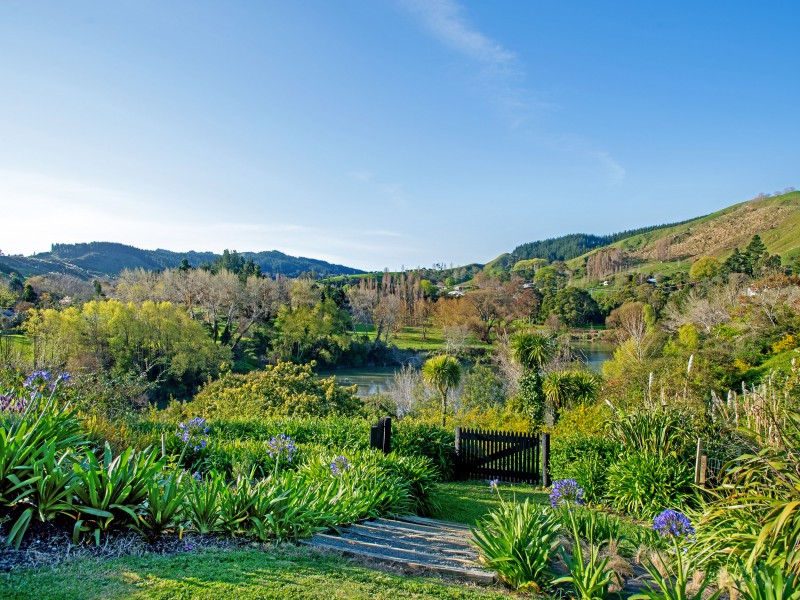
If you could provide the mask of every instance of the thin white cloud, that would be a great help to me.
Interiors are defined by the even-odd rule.
[[[614,183],[619,183],[623,181],[626,175],[626,170],[622,165],[607,152],[603,151],[596,151],[594,152],[590,152],[590,155],[597,159],[607,172],[613,184]]]
[[[558,108],[555,103],[541,101],[534,92],[524,85],[525,69],[516,53],[508,49],[469,23],[464,7],[455,0],[399,0],[401,4],[408,9],[437,40],[468,58],[477,62],[483,67],[481,73],[484,82],[505,118],[510,130],[520,130],[530,123],[532,118],[546,109]],[[536,144],[550,145],[554,142],[556,146],[564,147],[559,138],[571,138],[577,160],[584,160],[587,156],[600,165],[612,183],[620,183],[626,176],[625,168],[607,152],[594,150],[589,142],[573,136],[557,136],[553,139],[536,133]]]
[[[516,60],[516,55],[469,24],[465,17],[463,7],[453,0],[404,0],[403,4],[420,18],[429,31],[444,43],[459,52],[486,65],[496,69],[504,69],[513,68]]]

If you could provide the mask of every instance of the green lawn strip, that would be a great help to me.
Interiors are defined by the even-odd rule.
[[[450,482],[440,484],[440,492],[442,504],[442,509],[439,518],[448,521],[472,525],[501,504],[500,495],[505,502],[524,502],[527,497],[532,503],[543,504],[549,504],[548,493],[539,488],[524,484],[500,484],[499,492],[490,490],[488,483],[476,481]]]
[[[507,594],[499,588],[484,588],[444,581],[434,577],[405,577],[371,569],[335,555],[319,554],[305,547],[284,546],[278,548],[234,550],[209,549],[168,556],[156,555],[110,559],[87,558],[71,561],[59,566],[0,573],[0,597],[7,599],[65,600],[142,598],[153,599],[211,599],[215,600],[255,598],[368,599],[428,598],[457,599],[482,598],[507,598]]]

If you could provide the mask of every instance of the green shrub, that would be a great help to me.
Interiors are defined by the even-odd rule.
[[[202,534],[217,533],[221,531],[221,522],[220,507],[221,497],[227,487],[224,476],[216,471],[210,471],[204,479],[194,477],[188,480],[185,499],[185,515],[188,520],[191,529]]]
[[[608,469],[614,461],[619,448],[617,444],[606,437],[575,434],[565,437],[559,437],[554,434],[552,438],[550,460],[550,472],[552,480],[567,479],[575,479],[578,484],[584,491],[586,500],[595,503],[600,502],[605,496],[607,492],[607,477]]]
[[[527,498],[523,504],[502,502],[500,507],[493,511],[472,530],[473,536],[483,563],[490,569],[496,571],[502,580],[515,589],[529,589],[539,593],[551,582],[553,574],[550,564],[556,553],[559,545],[557,537],[561,527],[556,518],[549,509],[531,504]]]
[[[331,481],[336,481],[337,496],[343,503],[337,510],[344,523],[362,518],[390,514],[408,514],[413,512],[418,503],[426,503],[426,498],[418,500],[413,496],[412,481],[404,476],[398,462],[402,465],[407,461],[411,464],[425,459],[418,459],[386,456],[378,450],[351,451],[343,455],[338,455],[332,452],[320,452],[309,457],[300,469],[300,474],[317,483],[326,485]],[[330,467],[339,456],[345,456],[347,468],[336,472]]]
[[[696,439],[692,432],[691,427],[695,416],[683,410],[673,409],[660,409],[648,410],[644,409],[627,414],[617,414],[608,424],[608,432],[612,439],[616,440],[623,451],[634,451],[645,454],[690,458],[692,446]]]
[[[264,419],[278,417],[325,417],[330,415],[353,416],[360,412],[362,403],[355,394],[355,386],[347,387],[338,386],[335,377],[321,378],[315,375],[312,370],[314,362],[302,366],[286,362],[280,362],[275,366],[268,365],[262,370],[243,375],[226,373],[220,379],[207,383],[186,407],[191,416],[202,416],[211,419]]]
[[[74,495],[74,503],[78,516],[74,530],[74,539],[76,544],[82,532],[91,532],[99,546],[101,532],[107,531],[112,525],[137,525],[138,519],[137,512],[148,496],[149,485],[161,475],[165,460],[159,458],[157,452],[148,448],[138,453],[131,448],[114,458],[110,448],[106,445],[102,465],[92,452],[86,452],[82,460],[74,465],[75,483],[71,488]]]
[[[140,509],[138,514],[139,520],[133,528],[151,542],[157,539],[164,533],[177,529],[183,510],[186,497],[185,484],[185,473],[181,471],[176,471],[156,480],[151,481],[148,487],[146,500]]]
[[[349,515],[351,499],[339,493],[334,482],[324,485],[316,485],[299,474],[292,472],[284,472],[273,478],[262,480],[255,488],[255,501],[251,510],[250,521],[254,535],[262,540],[293,541],[311,536],[343,522],[352,522],[345,515]]]
[[[435,516],[439,514],[441,506],[437,484],[440,478],[438,473],[429,459],[423,456],[403,456],[393,453],[383,457],[382,465],[386,472],[407,483],[411,499],[411,513],[423,516]]]
[[[686,461],[670,455],[661,456],[644,452],[634,452],[625,453],[608,469],[608,499],[613,508],[643,519],[650,518],[667,508],[683,509],[696,498],[692,485],[693,481],[693,467]]]
[[[444,480],[449,480],[453,476],[455,465],[455,430],[424,422],[415,422],[411,420],[400,420],[393,423],[392,447],[394,452],[408,456],[418,456],[428,458]]]

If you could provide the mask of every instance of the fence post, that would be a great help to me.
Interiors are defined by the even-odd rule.
[[[704,488],[706,483],[707,463],[708,457],[704,453],[701,457],[700,466],[700,476],[699,485]]]
[[[542,483],[543,487],[549,487],[550,485],[549,463],[550,441],[550,433],[543,433],[541,437],[541,442],[542,446],[541,450],[542,472]]]
[[[701,458],[703,454],[702,451],[702,439],[698,437],[697,441],[696,452],[695,466],[694,485],[700,485],[701,475]]]
[[[388,454],[391,450],[391,417],[382,417],[376,424],[371,426],[370,435],[370,446],[382,450],[384,454]]]
[[[166,434],[162,432],[161,437],[161,450],[162,458],[167,456],[166,455],[166,437],[165,439]]]
[[[461,479],[462,463],[462,431],[461,427],[456,427],[455,432],[455,464],[454,475],[456,479]]]

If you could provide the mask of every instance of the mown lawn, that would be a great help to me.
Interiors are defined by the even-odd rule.
[[[548,493],[539,488],[523,484],[500,484],[499,492],[490,490],[488,483],[477,481],[468,481],[464,482],[448,482],[440,485],[442,505],[442,509],[439,519],[472,525],[500,505],[502,495],[503,501],[510,502],[515,500],[520,503],[528,499],[533,503],[542,504],[549,504],[549,497]]]
[[[266,599],[372,599],[431,598],[436,599],[509,598],[499,587],[484,588],[444,581],[434,577],[405,577],[371,569],[336,555],[319,554],[307,548],[288,545],[263,549],[204,550],[169,556],[152,556],[111,559],[84,558],[68,562],[60,566],[26,570],[0,574],[0,599],[66,600],[111,599],[187,599],[240,600],[253,598]]]

